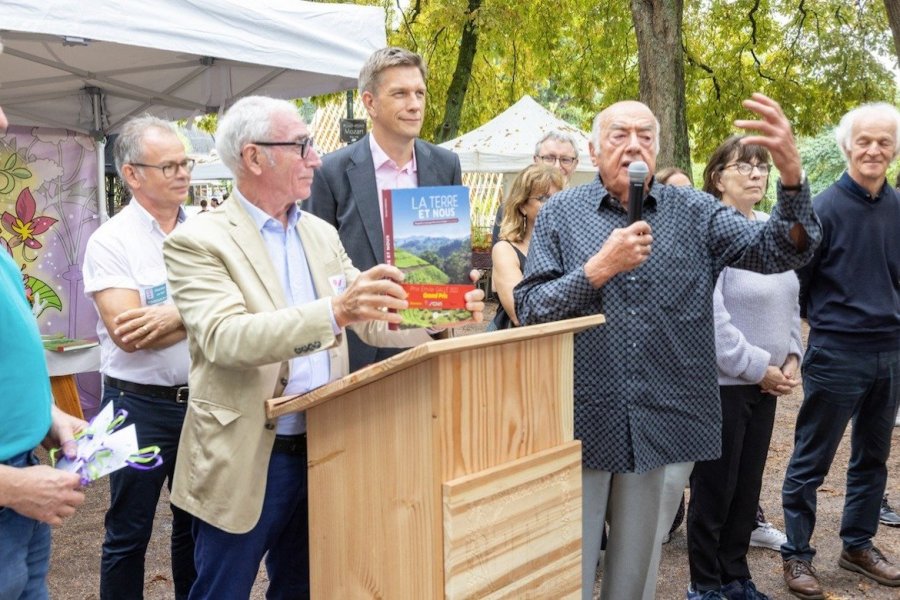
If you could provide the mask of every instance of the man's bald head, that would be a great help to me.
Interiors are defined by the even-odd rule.
[[[659,149],[659,132],[660,128],[659,123],[655,116],[647,105],[641,102],[632,100],[625,100],[613,104],[601,111],[594,120],[592,132],[591,140],[595,148],[599,148],[599,137],[601,130],[607,128],[614,122],[616,118],[620,118],[624,115],[629,116],[642,114],[652,119],[655,125],[655,140],[654,153],[658,153]]]
[[[647,105],[636,101],[622,101],[614,104],[601,111],[595,119],[592,134],[591,150],[593,161],[598,168],[603,183],[610,193],[622,203],[626,205],[629,181],[627,169],[630,163],[641,160],[647,164],[651,173],[655,170],[656,158],[659,146],[659,122]]]

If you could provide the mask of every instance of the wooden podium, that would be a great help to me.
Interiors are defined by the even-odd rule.
[[[271,417],[300,410],[307,412],[312,598],[317,599],[393,599],[580,598],[581,574],[581,443],[573,440],[573,333],[605,322],[602,315],[436,341],[409,350],[301,396],[271,399],[266,406]]]

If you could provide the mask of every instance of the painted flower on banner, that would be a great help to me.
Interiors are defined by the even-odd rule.
[[[3,226],[12,236],[9,241],[9,245],[14,248],[23,243],[31,249],[39,249],[43,245],[34,237],[46,232],[58,220],[53,218],[44,216],[35,216],[36,203],[29,189],[25,187],[18,196],[15,209],[16,215],[4,211],[2,217]]]

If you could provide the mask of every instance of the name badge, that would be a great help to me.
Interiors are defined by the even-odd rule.
[[[147,306],[159,304],[165,302],[167,298],[167,288],[165,282],[159,285],[142,288],[145,302]]]
[[[334,275],[329,277],[329,281],[333,290],[336,295],[342,294],[346,289],[346,280],[344,274]]]

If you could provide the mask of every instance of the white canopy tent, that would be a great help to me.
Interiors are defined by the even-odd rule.
[[[586,174],[587,179],[597,172],[591,163],[588,148],[589,135],[560,119],[544,108],[529,96],[525,96],[489,122],[459,137],[440,145],[459,154],[463,172],[486,172],[517,173],[532,163],[536,142],[549,131],[556,130],[572,135],[578,143],[579,161],[577,172]]]
[[[303,2],[298,0],[150,0],[145,2],[46,0],[4,0],[0,30],[5,50],[0,56],[0,102],[12,125],[60,127],[93,134],[98,140],[118,129],[127,118],[147,112],[172,120],[223,110],[242,96],[256,93],[289,99],[355,88],[360,67],[371,52],[386,45],[384,10],[378,7]]]
[[[198,162],[195,166],[192,176],[192,181],[196,182],[201,181],[208,181],[229,180],[233,179],[233,174],[219,159],[206,162]]]
[[[355,88],[360,67],[371,52],[385,45],[384,13],[382,8],[283,0],[215,0],[154,0],[126,4],[116,0],[76,2],[69,0],[4,0],[0,32],[6,50],[0,57],[0,102],[13,124],[57,126],[84,132],[113,132],[129,117],[146,111],[172,120],[220,110],[244,95],[255,94],[292,98]]]

